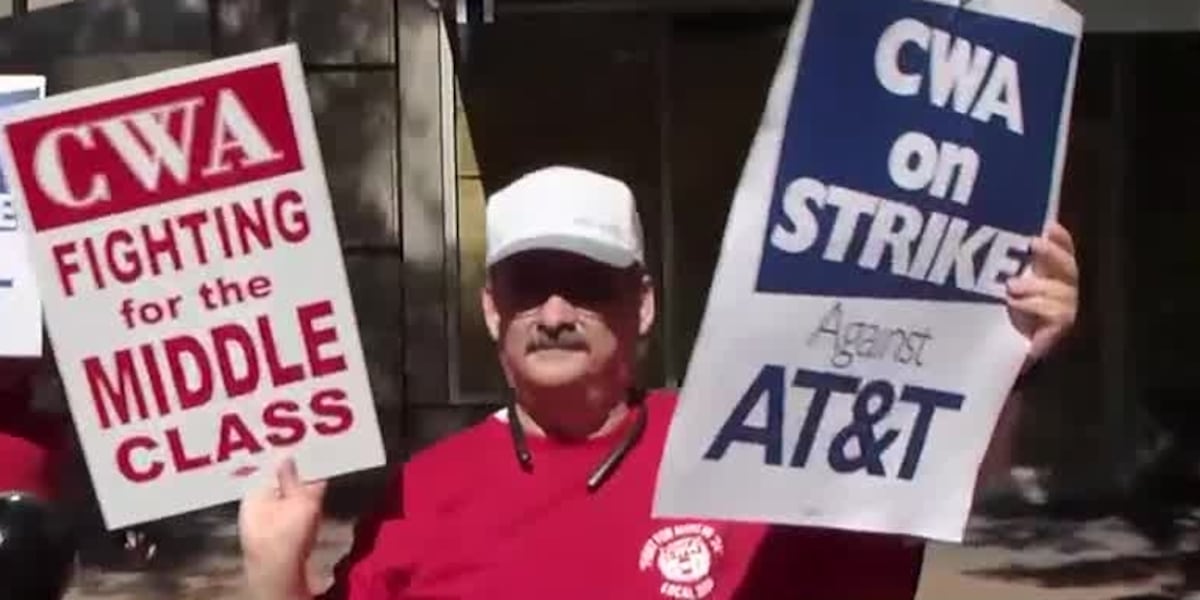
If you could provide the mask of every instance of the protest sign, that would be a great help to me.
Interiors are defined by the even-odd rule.
[[[17,108],[3,117],[2,151],[4,172],[18,196],[19,217],[31,224],[31,258],[42,292],[50,338],[106,524],[117,528],[235,500],[251,486],[262,486],[283,454],[295,456],[302,478],[323,478],[383,464],[382,446],[298,50],[286,46],[56,96]]]
[[[734,200],[705,315],[670,432],[656,493],[655,515],[721,518],[912,535],[950,541],[961,540],[978,469],[1002,406],[1030,345],[1014,328],[1005,306],[1005,281],[1026,265],[1030,243],[1056,215],[1082,18],[1059,0],[807,0],[798,11]]]
[[[23,223],[18,219],[14,199],[5,180],[0,175],[0,357],[37,357],[41,355],[43,342],[41,304],[36,283],[29,264]],[[0,112],[14,105],[42,98],[45,92],[45,78],[37,75],[0,75]]]

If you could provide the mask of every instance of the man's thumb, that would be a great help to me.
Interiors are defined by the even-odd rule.
[[[279,468],[278,475],[280,494],[283,498],[293,497],[302,495],[319,501],[323,497],[327,481],[321,480],[305,484],[301,481],[294,458],[289,457],[282,462]]]
[[[323,499],[327,484],[326,480],[321,480],[302,485],[305,494],[312,499],[319,501]]]
[[[294,459],[290,457],[283,460],[277,471],[277,479],[281,496],[286,498],[302,492],[303,488]]]

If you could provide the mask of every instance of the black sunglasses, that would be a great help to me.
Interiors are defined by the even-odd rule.
[[[600,307],[627,297],[635,290],[639,279],[633,269],[621,270],[581,259],[568,261],[554,260],[541,261],[530,258],[514,260],[500,265],[494,278],[501,300],[507,307],[520,311],[537,307],[553,296],[558,296],[575,305],[587,308]]]

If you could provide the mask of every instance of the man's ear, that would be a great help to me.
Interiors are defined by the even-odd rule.
[[[639,317],[639,335],[644,337],[649,334],[654,324],[656,317],[656,301],[653,281],[649,274],[643,274],[641,278],[639,294],[640,294]]]
[[[494,342],[499,340],[501,317],[496,305],[491,283],[489,279],[483,287],[481,291],[481,303],[486,326]]]

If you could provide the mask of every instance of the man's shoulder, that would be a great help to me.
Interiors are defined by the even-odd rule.
[[[674,388],[654,388],[646,391],[645,396],[649,402],[668,403],[673,404],[677,400],[679,393],[678,389]]]
[[[379,512],[385,519],[397,518],[402,514],[407,518],[425,512],[442,502],[477,488],[480,481],[489,477],[496,469],[497,456],[503,456],[498,440],[505,431],[506,425],[499,421],[496,414],[492,415],[457,432],[443,437],[418,450],[406,460],[390,468],[389,480],[386,486],[386,502]]]
[[[464,466],[485,463],[487,458],[495,455],[498,442],[506,442],[507,426],[505,411],[501,410],[492,413],[475,423],[458,431],[445,436],[431,443],[414,453],[406,465],[406,471],[439,470],[450,464],[460,471]]]
[[[671,388],[659,388],[647,390],[643,395],[644,401],[647,407],[654,413],[659,413],[668,417],[672,416],[678,403],[679,394],[678,390]]]

